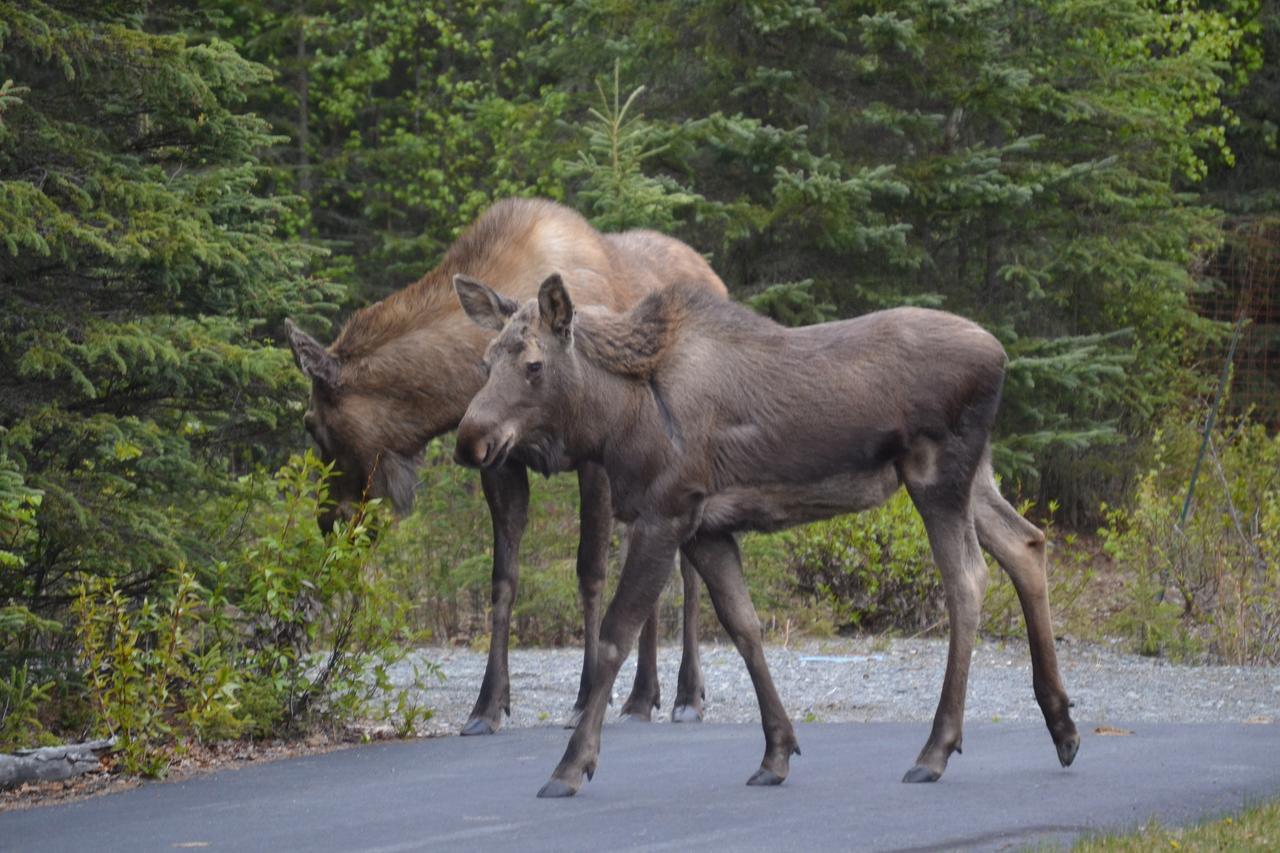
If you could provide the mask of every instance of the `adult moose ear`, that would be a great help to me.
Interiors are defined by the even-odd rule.
[[[335,390],[339,380],[340,366],[338,360],[323,347],[319,342],[296,326],[289,318],[284,321],[285,332],[296,363],[305,375],[328,390]]]
[[[540,285],[538,299],[540,316],[557,336],[568,337],[570,331],[574,310],[570,297],[560,274],[554,273]]]
[[[519,307],[517,303],[501,295],[482,283],[461,274],[456,274],[453,279],[454,288],[464,311],[477,325],[496,331],[501,331],[509,317],[513,315]]]

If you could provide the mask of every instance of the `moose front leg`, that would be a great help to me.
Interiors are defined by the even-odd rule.
[[[501,726],[503,713],[510,714],[510,695],[508,652],[511,610],[517,587],[519,546],[526,526],[529,497],[527,470],[521,465],[509,464],[481,471],[482,487],[491,515],[494,536],[493,555],[491,630],[488,660],[479,695],[468,721],[462,730],[462,735],[486,735],[495,733]]]
[[[589,779],[594,775],[598,759],[602,725],[615,679],[643,623],[652,610],[671,572],[676,548],[676,536],[668,523],[639,521],[632,526],[627,554],[617,590],[601,624],[599,648],[587,703],[564,755],[549,781],[537,794],[540,798],[573,796],[579,789],[584,775]]]
[[[705,690],[700,664],[699,635],[699,598],[698,575],[696,570],[682,551],[681,556],[681,571],[683,583],[683,650],[675,700],[672,709],[672,721],[688,723],[702,722],[703,717],[703,704],[705,700]]]

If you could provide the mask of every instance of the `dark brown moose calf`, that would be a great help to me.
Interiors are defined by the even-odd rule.
[[[505,324],[486,352],[488,378],[459,425],[456,455],[464,463],[489,467],[517,458],[546,471],[594,462],[606,468],[616,515],[631,525],[629,549],[617,591],[605,615],[588,704],[561,762],[538,796],[571,796],[596,769],[604,711],[617,671],[670,573],[674,551],[680,549],[706,581],[718,616],[746,661],[760,705],[767,749],[749,785],[776,785],[785,779],[798,742],[767,669],[756,614],[747,592],[734,532],[776,529],[880,505],[904,484],[924,521],[944,585],[951,630],[948,663],[931,734],[904,782],[935,781],[961,743],[966,681],[988,572],[979,547],[990,551],[1013,580],[1027,621],[1035,692],[1063,766],[1072,763],[1080,743],[1057,668],[1047,595],[1045,536],[1000,497],[991,472],[988,443],[1003,381],[1005,354],[997,340],[972,322],[936,310],[898,309],[805,328],[785,329],[747,309],[678,284],[650,295],[625,314],[575,309],[559,275],[551,275],[524,306],[461,277],[454,282],[467,314],[489,328]]]
[[[548,201],[512,199],[496,203],[448,250],[440,264],[419,281],[354,315],[328,349],[290,323],[286,327],[297,364],[312,381],[310,404],[303,420],[326,462],[334,463],[334,509],[319,520],[326,530],[364,497],[388,497],[399,513],[407,512],[413,501],[420,455],[429,440],[455,428],[484,379],[481,357],[492,335],[465,318],[449,283],[455,274],[466,272],[503,285],[505,292],[523,299],[552,270],[565,270],[575,300],[616,310],[627,308],[675,274],[688,277],[713,298],[727,296],[726,288],[700,255],[683,243],[648,230],[602,235],[574,212]],[[529,492],[525,465],[516,463],[487,467],[481,482],[492,517],[494,536],[491,644],[481,691],[462,734],[490,734],[497,730],[510,707],[507,651],[511,608],[517,585],[517,555],[526,520]],[[576,568],[584,610],[585,663],[573,720],[584,709],[597,653],[597,634],[612,516],[604,468],[585,462],[578,470],[581,499],[581,529]],[[697,593],[695,573],[682,564],[685,576],[685,649],[672,719],[682,722],[702,719],[702,683],[697,654]],[[655,624],[646,626],[635,686],[621,713],[646,721],[658,703]]]

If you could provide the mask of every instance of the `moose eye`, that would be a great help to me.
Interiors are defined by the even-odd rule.
[[[542,370],[543,365],[541,361],[534,361],[526,363],[527,376],[531,378],[539,376]]]

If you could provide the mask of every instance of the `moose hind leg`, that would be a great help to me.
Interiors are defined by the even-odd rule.
[[[610,695],[619,669],[635,640],[637,633],[656,602],[672,570],[676,548],[675,533],[665,525],[639,522],[632,526],[627,554],[617,590],[601,624],[598,656],[586,705],[562,759],[550,779],[538,793],[539,798],[573,796],[581,786],[583,776],[590,780],[595,771],[599,755],[601,731]]]
[[[510,694],[508,660],[508,646],[511,610],[518,583],[518,551],[527,520],[529,489],[526,468],[516,465],[507,465],[494,469],[487,469],[481,472],[482,486],[491,514],[494,540],[493,553],[491,636],[487,664],[479,695],[468,720],[462,730],[462,735],[486,735],[495,733],[501,726],[503,713],[510,714]]]
[[[766,742],[765,755],[759,768],[748,780],[747,785],[779,785],[787,778],[791,754],[801,754],[794,730],[772,681],[763,650],[760,622],[750,598],[742,571],[741,560],[736,541],[728,534],[701,534],[686,544],[685,551],[707,585],[717,615],[745,661],[757,695]]]
[[[1079,748],[1080,739],[1069,712],[1069,701],[1058,670],[1048,596],[1045,537],[1041,530],[1021,516],[999,493],[989,468],[985,464],[975,480],[972,501],[978,538],[982,546],[995,557],[1014,584],[1025,617],[1031,654],[1034,692],[1055,745],[1060,763],[1064,767],[1071,765]]]
[[[969,507],[963,504],[959,508],[941,507],[919,500],[913,492],[912,496],[923,518],[936,562],[941,572],[950,624],[949,652],[941,695],[935,714],[931,733],[915,764],[904,776],[903,782],[930,782],[938,780],[945,771],[951,752],[961,750],[963,721],[969,668],[987,579],[987,567],[981,553]]]
[[[672,709],[672,722],[702,722],[705,690],[700,664],[699,635],[699,591],[697,570],[682,551],[680,556],[683,587],[682,659],[679,672],[676,697]]]
[[[586,704],[590,689],[591,675],[596,666],[600,621],[609,547],[612,534],[612,511],[608,480],[604,468],[587,462],[580,467],[578,474],[580,498],[580,539],[577,554],[576,568],[584,620],[584,655],[578,695],[565,728],[573,728],[577,723]]]

